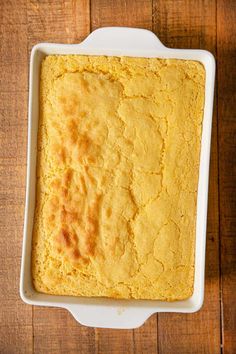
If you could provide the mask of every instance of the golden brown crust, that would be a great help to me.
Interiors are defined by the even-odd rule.
[[[54,294],[170,300],[185,299],[193,293],[196,202],[202,117],[203,113],[205,72],[201,64],[195,61],[83,56],[47,56],[42,64],[39,133],[38,137],[37,198],[34,229],[32,262],[34,285],[38,291]]]

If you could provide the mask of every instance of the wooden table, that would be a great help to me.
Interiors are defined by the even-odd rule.
[[[0,177],[0,318],[0,353],[98,353],[102,354],[157,353],[165,354],[204,353],[236,353],[236,308],[235,304],[236,280],[236,178],[236,118],[235,114],[236,104],[235,66],[236,40],[236,0],[136,0],[114,0],[48,1],[0,0]],[[200,48],[210,50],[217,58],[217,78],[212,143],[208,221],[205,300],[203,308],[196,314],[165,314],[153,315],[141,328],[133,330],[115,330],[87,328],[79,325],[66,310],[35,307],[23,304],[19,296],[19,281],[25,189],[27,121],[28,77],[29,54],[33,45],[41,41],[65,43],[78,43],[94,29],[103,26],[128,26],[146,28],[154,31],[165,45],[175,48]]]

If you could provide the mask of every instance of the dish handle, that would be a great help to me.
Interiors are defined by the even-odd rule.
[[[85,306],[81,304],[71,304],[65,307],[73,316],[80,324],[90,327],[102,328],[125,329],[131,329],[140,327],[154,312],[153,310],[149,309],[149,310],[138,307],[133,307],[119,306],[108,306],[104,305],[90,306]]]
[[[140,45],[142,48],[142,50],[152,51],[153,50],[158,50],[166,48],[157,37],[154,33],[148,30],[144,29],[133,28],[123,27],[103,27],[105,28],[100,28],[92,32],[80,45],[81,47],[94,49],[105,50],[128,50],[126,49],[140,51]]]

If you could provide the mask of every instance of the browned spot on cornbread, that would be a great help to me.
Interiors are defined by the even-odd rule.
[[[61,246],[61,250],[63,248],[71,248],[73,244],[74,243],[76,242],[76,238],[75,234],[70,233],[67,229],[62,229],[59,233],[56,239],[57,243]]]
[[[62,224],[67,224],[68,222],[68,224],[78,221],[79,217],[77,212],[75,211],[67,211],[64,206],[63,204],[61,212],[61,217],[60,219]]]

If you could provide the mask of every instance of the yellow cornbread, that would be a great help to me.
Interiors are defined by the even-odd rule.
[[[32,272],[35,289],[41,292],[60,295],[101,296],[118,298],[155,299],[173,301],[190,297],[193,291],[196,205],[204,97],[205,71],[200,62],[170,59],[114,57],[69,55],[65,56],[48,56],[43,60],[41,74],[39,132],[38,137],[37,196],[33,237]]]

